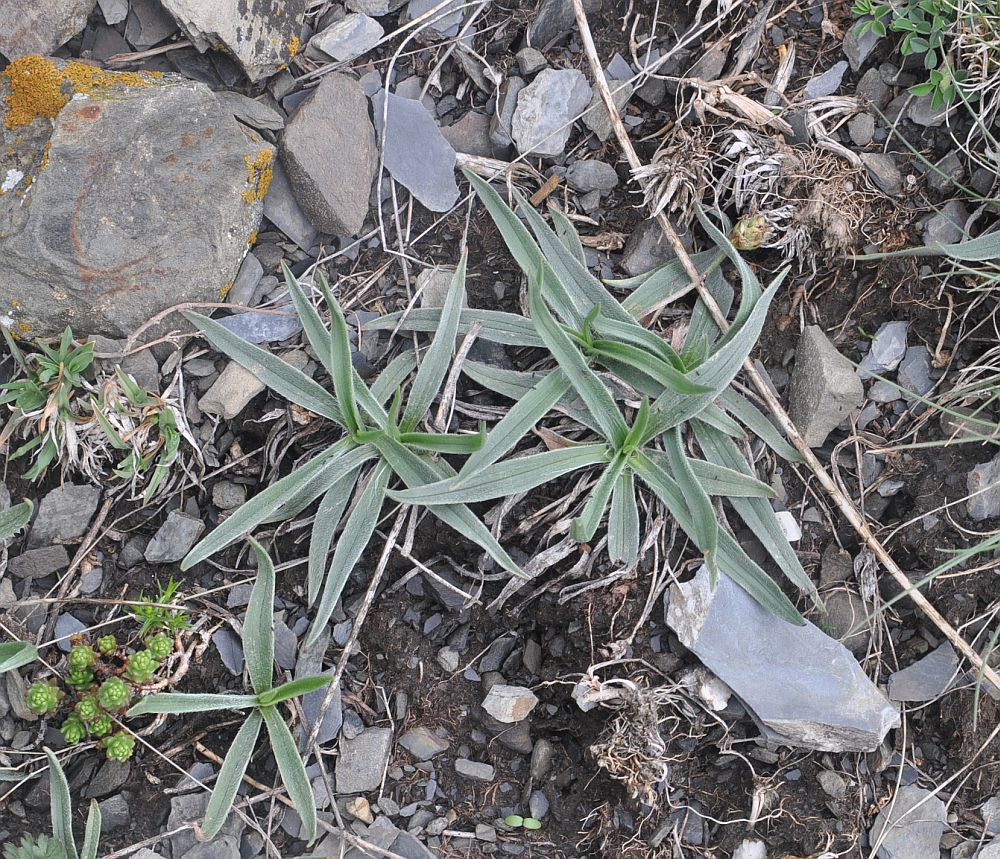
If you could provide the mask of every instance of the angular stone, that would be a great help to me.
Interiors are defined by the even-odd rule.
[[[255,374],[233,361],[231,361],[210,388],[198,401],[199,409],[208,414],[216,414],[230,421],[243,411],[253,398],[263,391],[266,386]],[[304,351],[298,350],[281,357],[292,366],[301,370],[309,360]]]
[[[297,200],[315,227],[324,233],[354,236],[360,232],[367,214],[372,182],[378,162],[374,133],[368,111],[368,101],[358,83],[346,75],[328,74],[288,122],[280,151],[282,160]]]
[[[584,75],[576,69],[545,69],[538,74],[533,81],[519,92],[512,122],[511,135],[519,153],[554,157],[562,155],[571,134],[574,121],[591,102],[592,91]]]
[[[41,502],[29,534],[29,545],[33,547],[48,545],[54,542],[73,543],[83,537],[100,501],[101,492],[96,486],[65,484],[50,491]]]
[[[284,312],[253,312],[239,313],[217,320],[221,326],[248,342],[256,344],[275,342],[288,339],[302,330],[302,324],[291,304],[273,308]]]
[[[613,128],[611,118],[603,99],[597,91],[592,94],[589,107],[582,119],[585,126],[592,131],[599,140],[603,142],[610,138]],[[612,94],[612,100],[619,114],[623,113],[626,105],[634,92],[633,84],[608,76],[607,81]]]
[[[279,160],[274,166],[270,186],[264,201],[264,216],[302,249],[308,252],[316,243],[318,232],[296,199],[287,175]]]
[[[864,398],[864,388],[852,365],[833,345],[819,326],[806,326],[796,348],[795,365],[790,384],[790,397],[789,416],[810,447],[820,447],[835,428],[847,417],[851,410],[860,406]]]
[[[577,191],[584,193],[595,190],[604,191],[610,191],[618,185],[618,176],[613,166],[604,162],[592,159],[575,161],[566,171],[566,180],[570,187]]]
[[[656,219],[648,219],[640,224],[630,235],[622,254],[621,267],[630,277],[644,274],[675,258],[676,254],[664,235],[662,228]],[[681,235],[682,242],[687,246],[691,239],[690,233],[684,231]]]
[[[216,648],[225,667],[235,676],[241,676],[245,662],[245,657],[241,641],[230,629],[224,627],[215,631],[212,636],[212,641]]]
[[[526,47],[517,52],[516,59],[518,65],[518,69],[523,76],[530,76],[547,67],[548,62],[543,53],[535,48],[531,47]]]
[[[125,20],[127,16],[129,8],[128,0],[98,0],[98,5],[100,8],[106,22],[110,27]]]
[[[183,829],[169,838],[167,854],[179,858],[198,844],[194,828],[182,828],[183,823],[202,823],[211,793],[202,791],[173,797],[170,801],[170,811],[166,825],[167,831]],[[245,820],[235,812],[230,812],[218,835],[209,844],[213,845],[226,837],[232,837],[238,844],[245,827]]]
[[[495,777],[495,770],[493,766],[487,763],[477,762],[466,759],[457,759],[455,762],[455,769],[458,774],[472,780],[487,783],[492,782]]]
[[[70,613],[61,613],[57,619],[54,629],[54,634],[55,638],[58,642],[59,649],[67,653],[72,649],[71,637],[83,631],[87,627],[84,623]]]
[[[439,9],[426,21],[426,25],[420,33],[426,39],[438,40],[457,36],[461,27],[464,9],[463,0],[452,0]],[[406,21],[411,21],[441,5],[441,0],[409,0],[405,15]]]
[[[888,688],[889,699],[895,702],[923,702],[930,701],[940,696],[950,688],[958,673],[959,659],[952,645],[948,641],[944,643],[913,664],[890,675]]]
[[[858,71],[879,40],[878,35],[870,30],[863,33],[859,32],[861,28],[870,18],[866,17],[854,23],[845,35],[843,43],[843,49],[853,71]]]
[[[196,542],[205,529],[205,522],[176,510],[170,512],[165,520],[147,546],[144,555],[147,563],[172,563],[179,562]]]
[[[868,175],[877,187],[888,195],[895,196],[902,193],[902,175],[891,154],[878,152],[864,152],[858,153],[867,171]]]
[[[372,18],[362,13],[351,13],[312,37],[310,45],[335,60],[345,62],[352,60],[368,52],[383,38],[384,30],[380,24]]]
[[[807,620],[802,627],[777,619],[724,574],[720,574],[715,592],[711,591],[709,571],[704,566],[689,583],[671,586],[667,622],[688,649],[738,695],[777,742],[824,751],[869,751],[877,748],[890,728],[899,725],[899,713],[874,686],[848,650]]]
[[[497,101],[498,106],[490,119],[490,137],[493,144],[498,148],[503,149],[512,145],[513,141],[511,136],[513,119],[520,92],[527,86],[527,82],[519,77],[512,76],[505,79],[498,92]]]
[[[848,130],[852,140],[858,146],[866,146],[871,143],[874,136],[875,126],[875,121],[873,116],[868,113],[860,113],[851,118],[848,124]]]
[[[101,818],[101,833],[104,834],[121,828],[127,825],[131,818],[129,807],[125,798],[121,794],[107,798],[99,803]]]
[[[392,729],[373,727],[366,729],[352,740],[342,736],[340,742],[340,754],[337,760],[335,773],[336,779],[336,789],[338,794],[362,793],[378,789],[391,753],[392,741]]]
[[[892,801],[887,804],[878,815],[870,833],[871,844],[878,844],[878,859],[940,859],[940,844],[946,823],[947,813],[944,803],[929,791],[912,784],[900,787]]]
[[[1000,515],[1000,453],[988,462],[977,465],[969,473],[967,477],[967,489],[971,496],[967,502],[969,517],[975,521],[982,521]]]
[[[805,94],[807,98],[814,99],[833,95],[839,88],[848,67],[848,61],[840,61],[824,72],[811,78],[805,85]]]
[[[246,501],[247,493],[245,485],[231,482],[226,480],[221,480],[212,486],[212,503],[221,510],[230,510],[239,507]]]
[[[173,16],[197,49],[203,52],[211,48],[223,50],[238,61],[252,82],[275,74],[286,66],[299,51],[301,29],[307,0],[163,0],[163,5]]]
[[[576,18],[571,0],[543,0],[528,27],[527,38],[530,45],[543,51],[550,43],[576,29]],[[602,6],[602,0],[584,0],[584,9],[589,14],[599,11]]]
[[[312,644],[303,644],[299,651],[295,672],[295,679],[322,673],[325,653],[330,641],[330,632],[325,632]],[[297,740],[302,748],[319,716],[322,705],[329,691],[329,687],[323,687],[307,694],[300,699],[304,718],[296,733]],[[335,739],[341,728],[343,722],[342,699],[339,683],[333,692],[330,706],[326,711],[317,733],[316,741],[322,745]]]
[[[898,367],[906,353],[906,339],[908,323],[904,321],[891,321],[880,326],[871,343],[869,351],[859,364],[858,376],[862,379],[868,379],[872,374],[881,375]]]
[[[347,0],[346,5],[348,9],[375,17],[380,17],[396,10],[405,4],[407,0]]]
[[[8,193],[0,195],[0,300],[7,314],[1,321],[35,335],[59,333],[70,323],[78,335],[130,336],[147,318],[178,303],[216,301],[224,287],[233,281],[250,239],[260,222],[263,194],[270,179],[271,148],[234,119],[206,86],[171,76],[154,77],[151,73],[110,73],[76,62],[25,56],[0,74],[0,176]]]
[[[222,835],[212,839],[210,843],[198,844],[183,854],[179,859],[240,859],[239,841],[231,835]]]
[[[965,233],[965,227],[969,214],[963,203],[959,200],[951,200],[944,204],[941,210],[928,217],[923,226],[923,242],[925,246],[932,247],[938,244],[953,244],[961,242]]]
[[[51,53],[83,29],[96,0],[47,0],[41,3],[30,0],[3,0],[0,10],[0,53],[11,61],[26,55],[45,55]]]
[[[448,741],[441,738],[427,727],[419,726],[406,732],[399,740],[399,744],[410,753],[419,761],[426,761],[447,750],[450,745]]]
[[[273,108],[262,102],[232,91],[223,90],[215,94],[222,105],[227,109],[241,122],[254,128],[267,130],[278,131],[284,128],[285,122],[283,115]]]
[[[474,111],[469,111],[458,121],[441,129],[442,134],[456,152],[483,157],[493,157],[493,143],[490,137],[490,118],[484,114]]]
[[[845,589],[839,589],[824,596],[824,609],[819,612],[819,626],[831,637],[841,642],[858,658],[864,657],[872,638],[872,633],[866,621],[869,612],[860,596]]]
[[[495,684],[490,689],[482,703],[483,708],[492,716],[499,721],[508,724],[519,722],[525,719],[538,703],[538,699],[531,690],[524,687]]]
[[[444,212],[449,211],[458,199],[459,192],[454,173],[456,162],[455,152],[444,137],[431,114],[420,101],[401,97],[382,91],[372,98],[376,128],[383,143],[383,163],[394,179],[406,187],[421,204],[431,211]],[[389,106],[386,115],[386,98]],[[388,126],[383,127],[383,118]]]
[[[28,550],[9,561],[9,567],[14,576],[22,578],[29,577],[36,580],[60,571],[68,567],[70,560],[69,555],[65,547],[61,545],[51,545]]]
[[[152,47],[176,32],[178,28],[174,19],[163,7],[160,0],[130,0],[131,10],[127,17],[125,35],[129,43],[137,50],[143,50]]]
[[[953,108],[945,104],[935,109],[932,105],[932,95],[913,97],[907,109],[907,118],[915,124],[926,127],[937,127],[942,125]]]
[[[897,382],[901,388],[922,396],[928,393],[932,389],[934,382],[930,375],[931,365],[931,357],[927,347],[921,344],[912,347],[908,347],[897,369]],[[915,402],[915,399],[904,394],[908,402]]]

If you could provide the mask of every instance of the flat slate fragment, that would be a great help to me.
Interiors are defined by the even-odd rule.
[[[0,4],[0,53],[12,61],[27,54],[50,54],[83,29],[97,0],[3,0]]]
[[[900,788],[891,802],[884,807],[877,817],[870,833],[871,844],[879,844],[877,855],[880,859],[940,859],[940,844],[946,821],[946,809],[943,801],[927,790],[912,784]]]
[[[940,646],[909,666],[890,675],[888,686],[890,700],[897,702],[924,702],[932,700],[946,692],[956,677],[959,663],[958,656],[950,642],[945,642]]]
[[[708,570],[704,566],[690,582],[671,587],[666,621],[685,645],[745,703],[771,738],[784,744],[825,751],[870,751],[878,747],[890,728],[897,726],[901,720],[896,709],[876,688],[847,649],[810,622],[798,627],[773,616],[724,573],[720,573],[715,591],[711,590]]]

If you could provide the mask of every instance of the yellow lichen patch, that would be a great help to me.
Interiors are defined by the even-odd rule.
[[[258,230],[252,230],[247,239],[247,247],[252,248],[256,242],[258,235]]]
[[[21,322],[17,324],[18,331],[23,335],[27,335],[32,329],[31,323],[25,322]]]
[[[43,171],[48,167],[50,159],[51,140],[49,140],[43,148],[42,155],[39,164],[39,171]]]
[[[269,188],[272,177],[272,167],[273,151],[269,149],[263,149],[258,152],[257,157],[245,156],[245,161],[248,175],[247,182],[250,187],[243,194],[243,198],[246,203],[251,204],[264,198]]]
[[[225,299],[225,298],[234,286],[234,282],[231,281],[227,283],[220,289],[219,294],[220,299]]]
[[[0,75],[7,80],[10,90],[4,124],[8,127],[18,127],[26,125],[39,117],[54,118],[75,94],[98,95],[115,86],[148,87],[163,74],[156,72],[110,72],[78,61],[66,61],[62,68],[52,59],[36,55],[27,55],[12,62]]]
[[[287,44],[286,47],[290,57],[295,57],[298,53],[301,47],[300,37],[294,35]]]

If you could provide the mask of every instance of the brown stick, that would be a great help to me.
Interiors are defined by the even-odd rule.
[[[842,514],[880,562],[906,591],[912,600],[946,637],[986,679],[1000,688],[1000,674],[986,663],[934,606],[913,584],[873,533],[851,499],[839,488],[793,424],[777,397],[748,357],[743,366],[745,373],[783,430]],[[587,55],[597,89],[608,111],[616,137],[633,171],[643,166],[633,146],[616,107],[601,65],[582,0],[572,0],[583,46]],[[725,332],[729,327],[725,316],[708,290],[673,226],[662,211],[657,218],[667,239],[706,307],[721,330]]]

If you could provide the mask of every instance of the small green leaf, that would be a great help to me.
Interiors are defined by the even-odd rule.
[[[314,675],[298,678],[280,685],[257,696],[259,706],[263,707],[275,705],[291,698],[305,695],[329,684],[333,680],[333,675]]]
[[[683,493],[690,511],[693,532],[692,537],[704,555],[706,564],[714,579],[717,569],[718,522],[709,497],[697,479],[683,448],[683,443],[679,426],[663,434],[665,456],[670,466],[671,475]]]
[[[584,505],[581,515],[571,522],[570,535],[579,542],[589,542],[594,536],[610,500],[616,482],[627,466],[627,459],[623,454],[615,456],[599,477]]]
[[[87,820],[85,826],[84,841],[81,850],[80,859],[97,859],[101,830],[102,815],[97,801],[93,798],[90,803]]]
[[[630,566],[637,560],[640,545],[639,516],[635,493],[633,473],[627,467],[616,481],[612,494],[608,523],[608,551],[612,561],[625,563]]]
[[[293,807],[299,814],[306,837],[307,844],[311,845],[317,837],[317,817],[314,797],[308,775],[288,726],[278,712],[275,707],[264,707],[259,711],[263,716],[268,733],[272,751],[283,783]]]
[[[342,518],[360,473],[360,467],[344,475],[327,491],[319,505],[310,538],[307,569],[308,605],[313,605],[319,593],[327,568],[327,559],[336,529]]]
[[[210,712],[231,709],[248,709],[256,706],[256,696],[252,695],[198,693],[154,693],[143,696],[126,714],[130,717],[152,714],[182,714],[200,712]]]
[[[27,642],[14,641],[0,644],[0,674],[29,664],[38,658],[38,652],[36,646]]]
[[[30,522],[33,511],[33,502],[27,499],[0,513],[0,541],[10,538]]]
[[[332,377],[336,398],[343,416],[343,424],[350,434],[357,434],[361,428],[361,422],[354,390],[354,370],[352,361],[350,341],[346,323],[341,308],[333,295],[323,274],[319,271],[318,282],[331,314],[330,339],[330,353],[327,362],[332,368]]]
[[[476,322],[480,325],[478,339],[510,346],[541,347],[542,343],[527,317],[500,311],[473,309],[463,309],[459,317],[458,334],[467,334]],[[382,316],[366,324],[365,329],[371,331],[389,331],[396,330],[429,333],[436,332],[440,326],[440,320],[443,312],[441,308],[413,308],[408,311],[402,311]]]

